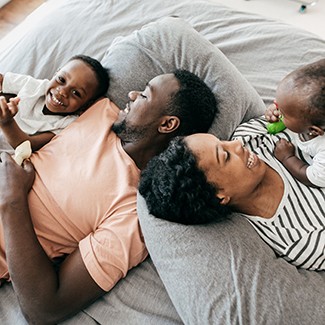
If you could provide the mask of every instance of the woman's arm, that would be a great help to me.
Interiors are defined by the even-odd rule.
[[[74,314],[94,301],[105,293],[94,281],[89,274],[83,262],[79,249],[75,250],[62,264],[58,272],[54,269],[51,261],[46,254],[37,239],[30,216],[27,198],[27,194],[33,182],[34,172],[32,165],[27,162],[23,168],[17,165],[8,154],[2,153],[0,164],[0,217],[2,224],[6,250],[6,255],[9,271],[14,289],[17,295],[22,311],[28,322],[35,324],[53,324]]]
[[[15,148],[19,145],[26,140],[29,140],[31,143],[32,150],[35,151],[39,149],[53,138],[55,134],[51,132],[45,132],[35,135],[31,136],[22,131],[15,121],[14,116],[18,113],[18,108],[19,98],[11,98],[8,104],[4,96],[0,96],[0,127],[9,144],[14,148]]]

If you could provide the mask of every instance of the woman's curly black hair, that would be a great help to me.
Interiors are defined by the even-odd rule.
[[[140,182],[138,187],[139,193],[145,198],[150,214],[159,218],[187,225],[194,224],[201,224],[224,219],[231,211],[230,206],[221,205],[219,200],[216,195],[217,190],[216,185],[208,183],[204,172],[199,169],[194,155],[187,146],[183,137],[177,137],[170,142],[167,149],[159,155],[150,160],[145,170],[141,172]]]

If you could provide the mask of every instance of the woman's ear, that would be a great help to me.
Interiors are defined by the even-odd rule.
[[[161,125],[158,127],[158,131],[161,133],[169,133],[173,132],[179,128],[180,124],[180,119],[176,116],[164,116],[164,120],[163,120]]]
[[[309,134],[313,136],[323,135],[324,134],[324,130],[321,128],[317,126],[311,126],[309,129]]]
[[[229,203],[230,199],[230,197],[224,194],[220,191],[219,191],[216,196],[220,199],[220,204],[225,205],[227,205]]]

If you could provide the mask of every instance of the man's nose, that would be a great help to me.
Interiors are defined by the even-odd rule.
[[[131,101],[135,101],[138,96],[139,96],[139,92],[137,91],[130,91],[128,95],[128,96]]]

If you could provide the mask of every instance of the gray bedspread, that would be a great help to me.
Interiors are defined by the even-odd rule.
[[[139,214],[145,237],[151,257],[135,268],[112,290],[86,309],[61,324],[153,324],[302,324],[306,323],[323,324],[325,317],[325,276],[323,272],[300,271],[275,256],[246,221],[235,217],[233,221],[220,227],[191,227],[187,229],[159,222],[147,214],[145,203],[139,197]],[[37,78],[50,78],[55,71],[73,55],[81,53],[92,56],[104,62],[109,54],[109,48],[116,37],[129,35],[143,26],[164,17],[177,16],[185,20],[225,55],[260,95],[266,106],[273,101],[277,85],[283,77],[298,67],[325,57],[325,41],[314,35],[281,22],[256,15],[238,11],[208,0],[57,0],[49,0],[14,32],[0,42],[0,74],[9,71],[32,75]],[[10,283],[0,288],[0,325],[26,325]],[[113,87],[109,95],[120,108],[124,108],[128,91],[143,88],[143,80],[134,80],[120,86],[118,91]],[[165,70],[158,58],[155,63],[157,70],[151,68],[151,74]],[[149,51],[145,43],[136,44],[139,53]],[[126,71],[137,67],[125,61]],[[191,274],[192,268],[200,268],[202,272]],[[138,69],[142,70],[145,63],[139,59]],[[155,59],[155,50],[151,49],[151,57]],[[173,51],[172,43],[169,51]],[[234,97],[237,91],[232,91]]]

